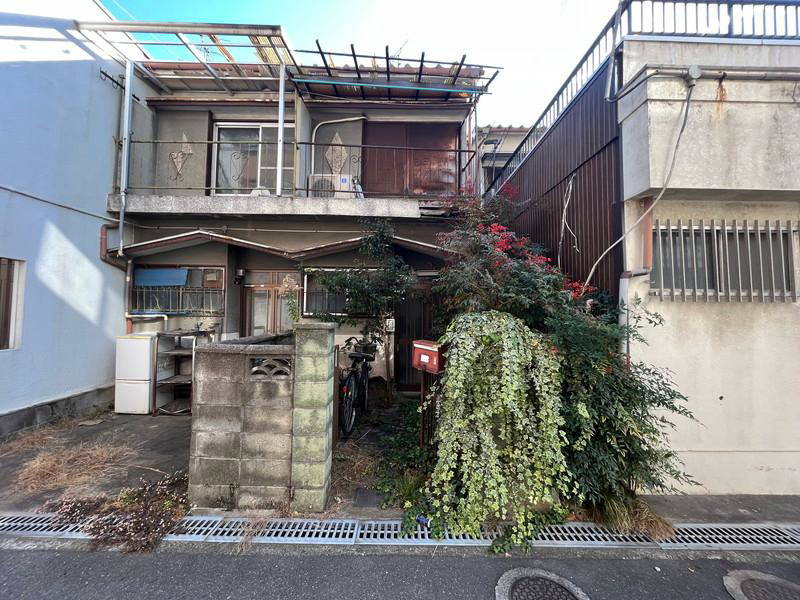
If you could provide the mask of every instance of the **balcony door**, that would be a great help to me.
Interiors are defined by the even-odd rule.
[[[363,189],[368,196],[437,195],[447,193],[457,193],[459,184],[457,152],[458,142],[458,125],[454,123],[400,123],[367,121],[364,132]]]
[[[215,194],[249,194],[256,189],[262,189],[275,194],[277,181],[277,146],[278,130],[277,123],[216,123],[215,128],[215,140],[213,158],[213,179],[212,186]],[[285,123],[284,130],[282,194],[294,193],[294,123]]]

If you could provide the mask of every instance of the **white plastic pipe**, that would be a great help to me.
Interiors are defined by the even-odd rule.
[[[277,149],[276,166],[276,195],[280,196],[282,192],[283,160],[284,127],[285,113],[285,73],[286,69],[285,64],[281,62],[279,70],[279,91],[278,114]]]

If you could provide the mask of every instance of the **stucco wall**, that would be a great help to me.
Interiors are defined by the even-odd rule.
[[[683,486],[686,493],[741,494],[800,494],[800,354],[800,307],[797,303],[703,302],[661,300],[649,294],[649,276],[632,279],[628,304],[637,296],[643,300],[643,307],[664,317],[664,325],[643,330],[649,345],[634,345],[631,350],[632,358],[672,370],[676,386],[689,398],[688,406],[698,419],[698,423],[677,419],[678,429],[671,436],[671,444],[701,487]],[[742,220],[797,220],[800,215],[800,201],[711,201],[679,196],[656,205],[654,218],[677,220],[722,218]],[[631,235],[626,242],[627,269],[634,271],[641,268],[644,236],[653,234],[644,230]],[[629,201],[625,221],[631,223],[642,213],[638,202]]]
[[[3,38],[0,55],[0,172],[0,184],[15,190],[102,216],[105,212],[105,196],[111,191],[115,175],[115,145],[122,92],[100,77],[100,69],[119,79],[125,69],[117,63],[98,56],[74,32],[74,18],[97,20],[107,18],[94,2],[77,0],[69,3],[10,2],[4,5],[3,25],[19,27],[20,38]],[[0,256],[26,261],[21,346],[0,352],[0,414],[109,385],[114,379],[114,337],[124,332],[123,306],[124,273],[99,259],[98,236],[103,219],[38,201],[19,193],[0,191]],[[141,98],[154,93],[139,82],[135,93]],[[51,16],[24,16],[35,11]]]

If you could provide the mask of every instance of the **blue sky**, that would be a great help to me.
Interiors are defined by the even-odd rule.
[[[360,53],[383,53],[386,43],[393,54],[402,47],[401,57],[418,56],[423,50],[429,58],[455,62],[466,52],[468,61],[505,67],[492,86],[492,94],[481,98],[478,111],[480,124],[529,125],[536,119],[616,8],[617,0],[529,0],[525,1],[411,0],[388,2],[381,0],[282,0],[101,0],[118,19],[247,23],[281,25],[293,49],[312,49],[317,38],[324,49],[337,51],[348,50],[353,42]]]

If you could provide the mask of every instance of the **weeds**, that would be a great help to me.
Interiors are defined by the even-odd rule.
[[[186,472],[177,472],[153,483],[142,479],[139,487],[123,489],[114,499],[105,496],[89,497],[68,497],[46,503],[42,512],[54,512],[56,523],[69,524],[81,524],[81,530],[92,537],[92,548],[119,546],[124,552],[144,552],[153,550],[162,537],[171,531],[188,510],[187,488],[188,480]]]

